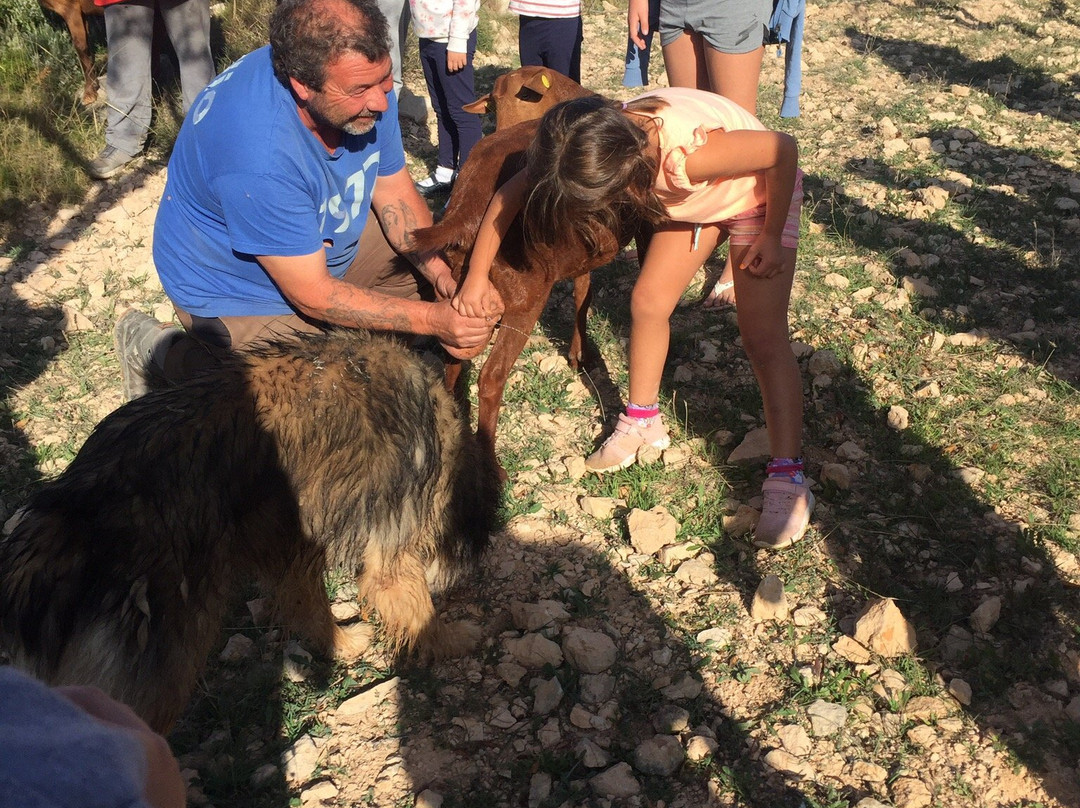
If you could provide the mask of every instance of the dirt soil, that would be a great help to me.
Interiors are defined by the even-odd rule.
[[[884,401],[902,383],[904,359],[877,345],[855,354],[855,367],[807,369],[810,468],[838,465],[856,481],[823,481],[813,530],[794,556],[778,561],[738,540],[738,519],[752,518],[758,477],[720,462],[757,423],[758,405],[732,405],[732,418],[685,432],[657,462],[657,477],[621,477],[604,486],[585,477],[580,462],[618,406],[625,329],[601,347],[610,373],[578,378],[565,365],[563,327],[537,329],[512,379],[499,447],[514,454],[509,498],[527,503],[496,536],[475,590],[450,599],[446,615],[479,623],[484,638],[476,655],[427,668],[394,665],[378,653],[349,668],[310,661],[276,629],[259,625],[257,601],[237,614],[190,713],[173,738],[190,782],[189,804],[264,806],[819,806],[1080,806],[1077,745],[1029,751],[1049,726],[1066,739],[1080,736],[1080,659],[1070,611],[1080,567],[1068,551],[1039,556],[1019,540],[1037,504],[1006,493],[971,510],[967,528],[1002,557],[1002,573],[953,557],[947,541],[927,542],[917,519],[882,518],[872,530],[855,520],[885,512],[896,489],[867,456],[896,453],[847,434],[856,405],[828,398],[830,380],[848,374]],[[769,51],[763,73],[762,118],[799,137],[806,174],[827,177],[839,161],[851,167],[847,188],[822,180],[807,200],[821,214],[827,188],[852,217],[893,216],[902,234],[877,252],[935,283],[944,241],[906,242],[903,227],[932,215],[938,201],[914,172],[888,194],[860,184],[858,166],[885,153],[938,154],[938,142],[961,161],[971,128],[990,131],[998,147],[1023,142],[1025,155],[1049,148],[1056,158],[986,154],[975,182],[1023,195],[1043,176],[1051,199],[1080,199],[1076,152],[1080,15],[1075,8],[1035,19],[1027,5],[983,0],[959,5],[927,4],[921,17],[906,3],[812,3],[807,16],[802,118],[776,118],[784,62]],[[9,411],[23,414],[4,437],[5,463],[30,456],[44,478],[61,471],[95,422],[121,404],[119,373],[109,338],[115,317],[129,304],[171,320],[151,259],[153,221],[166,173],[160,161],[148,160],[134,172],[100,185],[79,208],[28,210],[26,236],[34,250],[1,260],[5,367],[18,367],[26,351],[44,356],[8,392]],[[909,573],[971,606],[1033,588],[1056,621],[1037,664],[1008,666],[994,697],[970,696],[953,648],[1009,655],[1008,643],[964,620],[943,620],[927,645],[924,621],[915,653],[897,658],[859,652],[842,641],[891,577]],[[664,380],[685,385],[699,411],[751,380],[745,363],[701,354],[738,352],[731,313],[702,314],[688,298],[696,329]],[[949,74],[950,48],[978,54],[982,35],[998,24],[1045,48],[1047,61],[1036,104],[1010,105],[995,78]],[[891,327],[824,300],[837,291],[824,276],[860,250],[836,233],[839,215],[809,224],[795,295],[824,308],[837,333],[871,338]],[[584,84],[621,99],[625,11],[606,2],[585,20]],[[656,548],[628,528],[628,518],[647,488],[681,491],[679,501],[662,501]],[[483,84],[511,66],[517,38],[512,19],[494,29],[492,49],[477,60]],[[1015,287],[1000,307],[1002,332],[1028,333],[1025,289]],[[431,167],[433,129],[405,124],[415,177]],[[870,260],[860,269],[868,289],[893,301],[904,296],[900,280]],[[785,607],[767,617],[754,608],[758,585],[771,572],[783,578]],[[608,308],[626,299],[634,265],[620,261],[606,276]],[[921,127],[873,113],[907,97],[923,106]],[[725,503],[708,521],[734,538],[693,534],[699,500]],[[1066,348],[1048,366],[1064,384],[1076,384],[1076,353]],[[1075,346],[1075,315],[1064,323],[1046,314],[1047,339]],[[903,487],[936,481],[918,459],[885,464],[903,468]],[[927,162],[922,170],[955,197],[964,185]],[[977,58],[1000,67],[1009,54],[989,43]],[[553,297],[551,321],[565,324],[566,290]],[[27,492],[7,491],[1,504],[6,518]],[[983,355],[987,368],[1026,364]],[[343,616],[350,612],[348,587],[337,592]],[[424,87],[414,68],[406,81],[417,93]],[[1075,246],[1059,242],[1065,260],[1076,260]],[[652,79],[665,82],[657,50]],[[796,343],[815,341],[795,323]],[[986,241],[976,228],[960,240]],[[283,650],[289,681],[281,685]]]

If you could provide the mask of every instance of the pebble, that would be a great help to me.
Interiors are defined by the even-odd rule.
[[[576,670],[589,674],[597,674],[606,671],[615,663],[618,653],[614,642],[609,636],[601,632],[580,628],[573,628],[565,634],[562,643],[562,652],[567,662]]]
[[[634,767],[644,774],[658,776],[670,776],[680,767],[685,757],[685,752],[682,745],[674,735],[658,734],[638,745],[634,753]]]
[[[789,606],[783,583],[776,575],[767,575],[760,583],[755,593],[751,607],[751,617],[756,621],[784,621],[789,615]]]
[[[827,702],[818,698],[806,710],[811,723],[811,732],[816,737],[826,737],[834,734],[842,729],[847,719],[847,710],[843,705]]]
[[[651,556],[666,545],[674,543],[679,529],[679,522],[662,506],[656,506],[648,510],[633,508],[627,516],[627,524],[631,545],[640,553]]]
[[[590,789],[598,796],[611,799],[623,799],[635,796],[641,792],[641,785],[634,776],[632,767],[627,762],[620,762],[603,772],[590,778],[588,782]]]

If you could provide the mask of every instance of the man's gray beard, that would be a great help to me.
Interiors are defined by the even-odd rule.
[[[351,120],[341,127],[342,131],[350,135],[357,136],[361,136],[371,132],[378,118],[373,117],[365,117]]]

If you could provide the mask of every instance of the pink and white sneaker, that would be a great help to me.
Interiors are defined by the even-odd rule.
[[[625,468],[636,462],[638,450],[646,446],[662,449],[668,448],[670,440],[667,430],[663,425],[661,416],[657,415],[648,426],[643,427],[638,424],[638,420],[621,412],[614,431],[605,441],[600,448],[586,459],[586,468],[595,473],[602,473]]]
[[[807,483],[797,483],[782,477],[770,477],[762,485],[763,501],[761,516],[754,534],[753,545],[760,548],[776,550],[788,547],[802,538],[808,528],[815,501]]]

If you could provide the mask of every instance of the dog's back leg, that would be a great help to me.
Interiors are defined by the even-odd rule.
[[[305,552],[300,552],[286,568],[275,586],[274,598],[277,615],[286,627],[295,631],[312,644],[314,650],[323,655],[340,659],[353,660],[363,655],[370,646],[374,631],[368,623],[360,623],[346,627],[338,626],[331,610],[324,579],[325,564],[321,550],[312,548]]]
[[[422,658],[442,659],[466,654],[474,648],[480,635],[477,626],[463,622],[447,624],[439,621],[427,582],[426,565],[417,555],[407,552],[398,552],[389,557],[370,543],[365,551],[363,570],[358,579],[359,597],[379,613],[387,640],[392,647],[407,650],[416,650]]]

